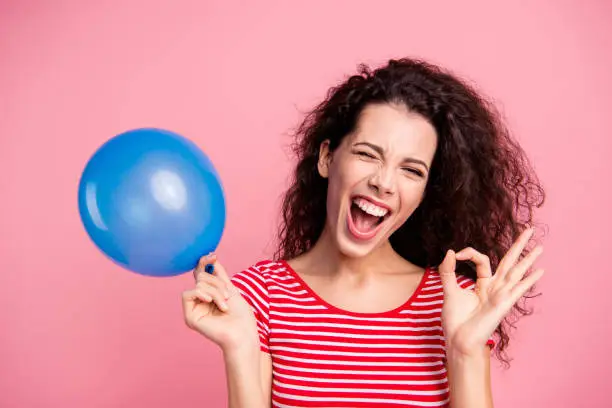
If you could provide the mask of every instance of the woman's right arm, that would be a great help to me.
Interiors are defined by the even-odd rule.
[[[228,404],[229,408],[269,408],[271,404],[272,365],[270,356],[267,352],[260,351],[259,343],[235,350],[224,352],[224,357],[226,370],[228,393]]]
[[[185,321],[188,326],[219,345],[223,353],[225,364],[228,393],[228,408],[269,408],[271,404],[272,364],[270,355],[261,348],[256,318],[250,306],[230,280],[222,265],[218,263],[214,254],[202,258],[194,273],[196,280],[196,288],[183,292],[183,305]],[[214,274],[208,274],[205,270],[206,264],[214,264]]]

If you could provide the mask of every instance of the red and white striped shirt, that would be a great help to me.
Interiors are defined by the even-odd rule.
[[[261,350],[271,354],[273,367],[272,406],[281,408],[298,407],[439,407],[448,405],[449,397],[441,316],[443,292],[439,275],[435,270],[428,268],[414,294],[401,306],[385,313],[357,313],[339,309],[321,299],[286,262],[266,260],[258,263],[234,275],[232,281],[253,309],[257,319]],[[457,280],[463,288],[474,287],[474,281],[460,276]]]

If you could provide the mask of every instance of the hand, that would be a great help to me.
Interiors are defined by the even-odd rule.
[[[183,292],[182,299],[184,316],[187,326],[203,335],[221,347],[224,351],[244,345],[248,340],[257,341],[257,325],[254,314],[250,306],[232,283],[223,266],[217,261],[216,255],[212,254],[200,259],[198,266],[194,271],[194,277],[196,281],[196,288]],[[211,275],[205,270],[207,265],[213,264],[214,271]]]
[[[444,293],[444,303],[442,311],[442,324],[446,338],[447,350],[451,347],[454,352],[467,355],[480,352],[497,327],[513,306],[542,276],[544,272],[541,268],[525,277],[527,271],[543,251],[542,247],[538,246],[517,263],[520,255],[526,246],[534,231],[531,227],[523,232],[499,263],[495,275],[492,274],[489,257],[469,247],[455,254],[453,250],[448,251],[445,258],[439,267]],[[475,290],[463,289],[457,284],[455,269],[457,260],[462,261],[469,260],[475,263],[477,275]]]

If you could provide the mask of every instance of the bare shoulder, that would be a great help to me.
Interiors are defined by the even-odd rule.
[[[294,272],[300,275],[313,276],[324,275],[322,269],[315,267],[315,260],[312,255],[308,252],[307,252],[292,258],[284,261]]]

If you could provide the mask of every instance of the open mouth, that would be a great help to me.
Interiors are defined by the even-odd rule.
[[[377,205],[366,199],[361,197],[354,197],[351,201],[348,223],[349,230],[357,239],[372,239],[380,229],[383,223],[390,216],[391,211],[387,208]]]

